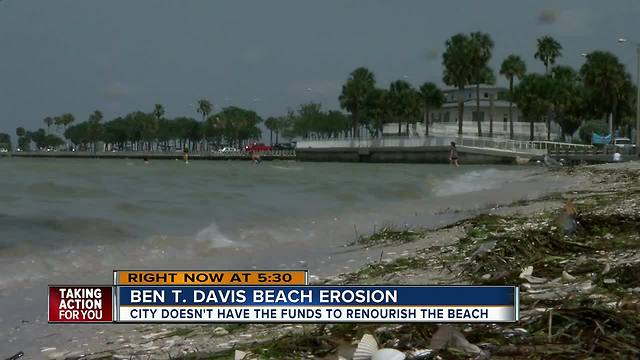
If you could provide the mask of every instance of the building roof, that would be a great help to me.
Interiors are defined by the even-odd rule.
[[[504,87],[488,84],[480,84],[480,90],[490,90],[507,91],[508,89]],[[458,91],[458,87],[447,87],[442,89],[443,92],[448,93]],[[475,84],[471,85],[467,85],[465,86],[465,90],[473,90],[477,89]]]
[[[494,100],[493,103],[494,108],[499,108],[503,107],[508,108],[509,106],[509,101],[501,100]],[[464,102],[465,108],[474,108],[476,105],[476,99],[471,99]],[[459,102],[448,102],[443,104],[442,108],[457,108]],[[490,107],[490,101],[482,99],[481,98],[480,103],[480,107]],[[513,108],[517,110],[517,105],[513,102]]]

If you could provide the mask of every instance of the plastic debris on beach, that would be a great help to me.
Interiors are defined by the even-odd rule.
[[[376,339],[371,334],[365,334],[360,341],[353,356],[353,360],[404,360],[407,356],[403,353],[394,349],[379,349]]]

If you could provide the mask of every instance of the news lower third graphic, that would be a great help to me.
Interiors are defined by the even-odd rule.
[[[107,286],[58,285],[49,287],[49,322],[54,323],[233,323],[303,323],[378,322],[382,323],[405,322],[514,322],[518,320],[519,293],[516,286],[325,286],[308,285],[306,271],[208,271],[114,271],[114,284]]]

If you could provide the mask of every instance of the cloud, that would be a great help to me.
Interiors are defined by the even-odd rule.
[[[543,25],[550,24],[555,24],[558,19],[559,15],[557,11],[549,9],[545,9],[540,12],[537,19],[538,23]]]
[[[135,92],[132,86],[128,84],[118,81],[113,81],[105,86],[103,93],[104,98],[109,101],[118,101],[132,96]]]

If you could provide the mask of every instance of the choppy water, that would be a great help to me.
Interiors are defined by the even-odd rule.
[[[46,284],[111,282],[113,269],[136,268],[303,268],[331,272],[331,256],[358,234],[367,233],[384,224],[432,226],[453,220],[459,215],[443,212],[447,208],[481,208],[493,203],[521,198],[526,193],[553,190],[531,168],[475,166],[450,167],[446,165],[265,162],[259,165],[248,162],[229,162],[194,161],[187,165],[180,161],[154,161],[148,164],[133,160],[5,159],[0,159],[0,316],[0,344],[7,338],[17,341],[15,334],[2,336],[2,329],[24,320],[42,322],[46,317]]]

